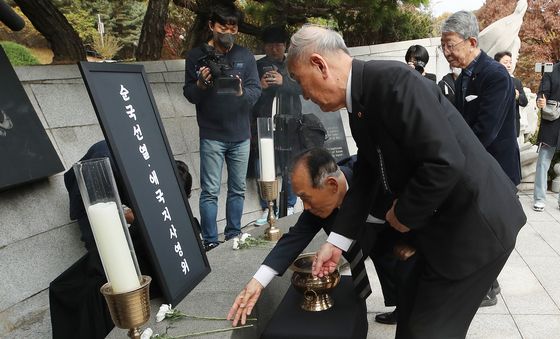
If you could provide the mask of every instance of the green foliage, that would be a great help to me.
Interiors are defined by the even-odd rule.
[[[147,6],[147,0],[97,0],[93,1],[87,0],[52,0],[66,17],[83,40],[86,45],[93,43],[94,39],[99,39],[97,29],[98,14],[100,15],[106,32],[111,32],[118,41],[122,48],[123,53],[122,58],[128,58],[132,57],[133,51],[138,40]]]
[[[0,44],[6,53],[8,58],[13,66],[19,66],[36,65],[40,63],[33,55],[29,49],[19,44],[13,42],[5,41],[1,41]]]

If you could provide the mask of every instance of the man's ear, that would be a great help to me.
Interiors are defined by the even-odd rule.
[[[208,27],[211,32],[213,32],[213,26],[211,21],[208,21]]]
[[[334,177],[330,176],[326,178],[325,183],[325,184],[332,193],[336,193],[338,191],[339,185],[338,180]]]
[[[323,77],[326,77],[328,70],[328,66],[325,59],[320,55],[316,53],[312,53],[310,57],[310,63],[318,69],[323,75]]]

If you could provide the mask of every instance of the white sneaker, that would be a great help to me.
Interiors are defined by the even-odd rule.
[[[287,210],[287,216],[293,215],[294,213],[294,207],[288,207]]]
[[[254,225],[257,226],[261,226],[267,224],[268,220],[268,208],[264,210],[263,211],[261,217],[254,222]]]
[[[542,212],[544,210],[545,206],[546,205],[542,202],[540,201],[536,201],[538,202],[535,202],[533,206],[533,210],[540,212]]]

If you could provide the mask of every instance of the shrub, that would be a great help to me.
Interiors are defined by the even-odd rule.
[[[36,65],[40,63],[31,52],[28,48],[19,44],[12,42],[6,41],[2,41],[0,44],[3,48],[6,53],[8,58],[13,66],[17,66]]]

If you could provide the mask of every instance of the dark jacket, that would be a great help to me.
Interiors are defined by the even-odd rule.
[[[455,105],[455,80],[453,77],[453,73],[448,73],[448,74],[444,76],[440,82],[438,84],[439,87],[445,97],[454,105]]]
[[[488,56],[485,52],[481,51],[469,81],[464,98],[461,89],[461,77],[456,83],[456,100],[455,105],[484,147],[498,162],[515,185],[519,184],[521,179],[520,158],[515,128],[516,112],[515,94],[513,82],[505,67]],[[475,97],[468,102],[467,97]]]
[[[520,80],[514,77],[512,77],[513,82],[514,84],[514,88],[519,92],[519,96],[516,100],[516,136],[519,136],[520,130],[520,106],[522,107],[526,107],[528,103],[528,100],[524,91],[523,86]]]
[[[556,63],[553,68],[553,72],[549,73],[544,73],[539,89],[537,98],[544,94],[546,99],[560,101],[560,63]],[[539,143],[544,143],[553,147],[560,147],[560,118],[553,121],[549,121],[541,119],[537,141]]]
[[[328,235],[339,210],[335,210],[331,215],[324,219],[317,217],[308,211],[304,211],[297,220],[296,224],[289,229],[288,233],[285,233],[265,259],[263,264],[275,270],[281,275],[285,272],[296,258],[308,245],[319,231],[323,229]],[[360,241],[360,245],[364,253],[369,254],[372,258],[392,250],[396,241],[402,236],[385,224],[372,224],[361,229]],[[340,167],[349,183],[352,181],[353,167],[356,157],[352,157],[347,160],[343,160],[339,163]],[[384,215],[379,217],[384,219]],[[364,225],[365,218],[362,222]]]
[[[196,106],[197,121],[199,126],[199,138],[226,142],[237,142],[250,139],[250,121],[252,108],[259,98],[261,91],[255,60],[250,51],[243,47],[234,44],[230,51],[223,58],[223,62],[229,64],[232,69],[225,72],[230,76],[240,76],[244,95],[239,97],[232,95],[219,95],[214,87],[203,90],[196,85],[198,78],[198,72],[201,66],[200,59],[206,54],[201,46],[193,49],[187,53],[185,72],[184,96]]]
[[[527,220],[516,194],[516,189],[494,158],[485,150],[465,121],[433,82],[425,79],[402,63],[389,61],[364,61],[354,60],[352,68],[352,111],[349,115],[350,127],[358,148],[358,160],[354,168],[354,177],[333,228],[334,232],[353,239],[359,236],[360,224],[371,210],[375,196],[375,174],[380,172],[385,195],[397,200],[395,210],[398,220],[412,230],[416,246],[427,262],[438,274],[449,279],[461,279],[479,270],[514,247],[517,233]]]

